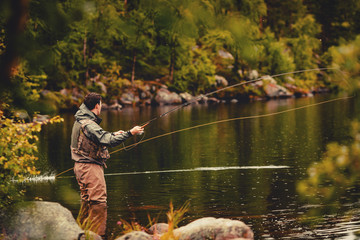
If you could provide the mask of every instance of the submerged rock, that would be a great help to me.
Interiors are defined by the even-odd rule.
[[[15,205],[0,216],[0,226],[4,234],[4,239],[23,239],[32,240],[45,239],[60,240],[85,239],[85,235],[90,235],[94,240],[102,238],[94,233],[88,232],[85,234],[83,230],[77,224],[70,211],[59,204],[60,203],[50,202],[35,201],[33,202],[27,202]]]

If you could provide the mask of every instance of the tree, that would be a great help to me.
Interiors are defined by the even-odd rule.
[[[360,2],[357,0],[342,0],[344,1],[336,0],[304,0],[304,5],[305,3],[309,10],[315,17],[316,21],[321,24],[321,39],[322,43],[323,51],[325,51],[332,46],[337,45],[341,42],[341,38],[347,41],[354,39],[357,34],[360,34],[360,24],[358,20],[360,16]]]
[[[149,9],[143,8],[145,9],[134,9],[129,12],[127,17],[123,21],[119,30],[123,35],[123,43],[126,50],[130,53],[131,65],[131,82],[134,86],[135,77],[135,73],[136,63],[139,62],[146,66],[145,60],[146,56],[151,55],[155,47],[154,38],[155,38],[154,23],[154,16],[153,12]]]
[[[155,21],[156,29],[160,39],[163,39],[165,44],[168,44],[170,57],[169,66],[169,79],[171,83],[174,78],[174,73],[176,65],[176,60],[178,53],[178,49],[182,47],[181,44],[187,38],[197,39],[198,38],[201,25],[206,23],[206,17],[211,18],[211,13],[208,8],[209,6],[200,1],[192,1],[188,0],[184,1],[178,0],[163,0],[159,2],[159,6]]]
[[[291,32],[291,26],[295,23],[306,14],[306,7],[303,3],[303,0],[290,0],[286,1],[278,0],[265,0],[267,7],[267,16],[265,17],[264,26],[265,28],[268,27],[274,32],[277,39],[284,37],[289,36]]]
[[[295,68],[300,70],[305,69],[310,69],[317,68],[320,62],[319,57],[315,57],[320,49],[320,42],[317,37],[320,32],[320,25],[317,23],[312,15],[306,15],[305,17],[299,18],[297,22],[293,24],[291,28],[292,32],[291,36],[287,38],[287,42],[291,49],[291,52],[294,60]],[[316,85],[316,72],[306,72],[295,76],[298,78],[302,78],[304,83],[302,87],[309,88]]]

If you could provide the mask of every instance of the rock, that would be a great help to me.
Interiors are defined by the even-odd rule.
[[[228,52],[223,50],[218,50],[218,54],[221,58],[228,59],[234,59],[234,58],[231,53]]]
[[[190,94],[186,92],[185,93],[181,93],[178,95],[182,98],[183,102],[190,102],[194,100],[194,97]]]
[[[122,105],[118,104],[120,103],[115,103],[113,104],[108,106],[108,109],[111,110],[121,110],[122,109]]]
[[[263,76],[262,78],[263,83],[264,83],[262,87],[267,97],[271,98],[280,97],[289,97],[293,95],[293,94],[290,93],[286,88],[279,85],[277,83],[272,77],[268,76]]]
[[[25,120],[29,120],[30,118],[30,117],[27,111],[23,109],[19,110],[15,110],[14,112],[14,115],[17,119],[25,121]]]
[[[122,108],[122,104],[121,106],[118,102],[118,100],[114,99],[110,101],[109,104],[102,103],[102,109],[107,110],[121,110]]]
[[[126,92],[128,93],[124,93],[121,95],[120,102],[125,105],[131,105],[135,103],[137,104],[140,101],[138,96],[136,96],[132,93],[130,92]]]
[[[95,84],[99,86],[102,92],[106,94],[107,92],[107,88],[103,82],[99,81],[95,82]]]
[[[67,97],[69,94],[69,90],[64,88],[65,89],[61,89],[59,92],[60,94]]]
[[[33,201],[35,202],[28,202],[17,204],[10,209],[7,210],[5,215],[1,217],[0,221],[1,229],[4,229],[4,233],[5,239],[25,239],[30,240],[45,239],[60,240],[85,239],[85,233],[78,225],[69,210],[60,205],[59,203],[51,202]],[[92,238],[101,240],[101,237],[91,232],[87,232],[86,235],[90,234]]]
[[[158,235],[165,233],[168,231],[169,225],[166,223],[158,223],[156,224],[155,224],[148,229],[148,232],[153,235],[157,234]]]
[[[196,97],[197,100],[198,98],[198,102],[202,103],[206,103],[208,101],[208,97],[202,94]]]
[[[309,96],[307,95],[310,94],[310,91],[305,89],[301,88],[289,83],[285,83],[284,86],[297,97]]]
[[[295,83],[295,79],[294,78],[290,76],[286,76],[285,78],[288,83]]]
[[[178,104],[180,104],[182,103],[182,99],[181,98],[177,93],[171,92],[167,89],[163,88],[161,88],[156,92],[155,101],[160,105]]]
[[[135,231],[128,233],[115,239],[116,240],[153,240],[152,236],[144,232],[138,231]]]
[[[50,117],[51,116],[47,115],[36,114],[33,118],[33,122],[43,123],[43,122],[47,121]]]
[[[174,235],[180,240],[193,240],[214,239],[218,240],[239,239],[253,239],[253,233],[251,229],[247,225],[241,221],[221,218],[216,219],[212,217],[208,217],[199,219],[183,227],[174,230]]]
[[[207,103],[218,103],[221,101],[217,99],[218,98],[213,97],[209,97],[207,100]]]
[[[276,80],[270,76],[268,75],[263,76],[261,77],[262,81],[266,83],[277,84]]]
[[[215,78],[216,86],[228,86],[228,82],[223,76],[215,75]]]
[[[259,78],[259,73],[255,70],[251,70],[249,74],[249,78],[250,80],[254,80]]]

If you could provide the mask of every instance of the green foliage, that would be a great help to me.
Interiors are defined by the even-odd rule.
[[[154,236],[157,238],[163,240],[171,240],[178,239],[179,236],[175,236],[174,233],[174,229],[178,228],[178,224],[182,221],[184,220],[184,216],[187,211],[188,211],[190,203],[188,200],[185,204],[178,209],[174,210],[174,207],[171,201],[170,204],[170,208],[166,215],[167,215],[168,231],[160,236]],[[124,234],[135,231],[146,231],[146,227],[141,226],[139,223],[135,222],[130,222],[130,223],[122,219],[118,222],[118,224],[122,231],[122,234]],[[155,220],[152,220],[148,215],[149,221],[149,226],[151,226],[155,224]]]
[[[314,17],[311,15],[306,15],[305,17],[299,18],[297,22],[292,26],[293,31],[292,34],[293,37],[287,39],[294,60],[295,68],[298,70],[310,69],[317,68],[319,61],[316,57],[316,53],[320,48],[320,42],[317,38],[317,36],[320,32],[320,25],[316,23]],[[300,74],[296,75],[296,79],[301,79],[302,83],[302,87],[309,89],[316,85],[317,76],[317,72],[307,72]]]
[[[273,33],[271,33],[268,28],[265,32],[265,35],[262,41],[262,46],[260,57],[261,70],[265,73],[271,75],[288,72],[294,71],[295,69],[294,59],[290,56],[290,49],[287,49],[285,43],[281,41],[275,41],[275,37]]]
[[[265,0],[267,7],[267,12],[266,21],[264,21],[265,27],[269,27],[275,35],[277,39],[284,37],[289,36],[292,30],[291,27],[294,24],[301,18],[305,16],[306,10],[306,6],[304,5],[302,0],[289,0],[285,1],[281,0]]]
[[[205,92],[211,85],[215,83],[215,71],[216,67],[211,60],[207,51],[195,46],[193,50],[188,50],[186,55],[184,54],[180,55],[177,60],[177,65],[181,67],[176,71],[174,77],[174,86],[178,91],[183,92],[189,90],[196,94],[201,92]]]
[[[316,1],[303,1],[305,2],[310,13],[314,15],[317,21],[322,27],[321,38],[324,51],[325,50],[332,46],[339,45],[343,40],[350,41],[356,37],[356,35],[360,34],[360,23],[358,20],[360,13],[360,2],[357,0],[335,0],[331,1],[331,3],[327,0],[320,0]]]
[[[310,201],[333,202],[338,202],[349,187],[353,187],[360,178],[360,126],[359,122],[353,122],[352,127],[352,133],[353,141],[349,146],[340,145],[337,143],[332,143],[327,146],[327,150],[323,158],[320,162],[313,164],[308,170],[308,177],[297,184],[297,188],[299,193]]]
[[[360,35],[358,35],[355,40],[351,41],[347,43],[344,43],[339,46],[335,47],[335,46],[330,48],[324,57],[327,61],[330,67],[336,68],[342,71],[341,75],[336,71],[330,76],[329,80],[334,84],[334,83],[344,89],[348,89],[351,84],[351,90],[356,90],[360,88],[360,61],[359,63],[360,55]],[[337,80],[340,76],[341,81],[339,83]]]
[[[125,83],[129,80],[134,84],[134,80],[152,80],[158,78],[182,91],[203,92],[213,80],[215,74],[225,73],[230,82],[237,82],[248,76],[239,76],[238,70],[244,73],[256,68],[261,74],[276,74],[295,70],[314,68],[320,65],[321,43],[318,38],[327,44],[340,41],[341,36],[348,41],[359,32],[360,26],[355,20],[360,13],[360,6],[356,0],[346,0],[346,5],[337,0],[330,4],[325,1],[311,1],[292,0],[288,1],[246,0],[239,1],[231,0],[222,1],[216,0],[171,0],[123,1],[102,0],[56,1],[35,0],[29,2],[27,26],[23,33],[9,36],[17,39],[14,43],[13,59],[21,57],[21,65],[15,77],[16,81],[6,93],[10,96],[23,95],[32,99],[38,98],[38,92],[44,89],[55,90],[77,86],[83,86],[96,76],[108,76],[108,67],[117,66],[121,69],[114,80],[117,86],[121,85],[118,79]],[[6,40],[9,35],[8,22],[16,11],[8,0],[0,4],[0,56],[5,54],[7,45]],[[308,88],[321,84],[316,81],[316,73],[308,73],[297,75],[296,84]],[[219,59],[218,50],[224,50],[231,53],[234,59]],[[25,83],[19,91],[14,87],[18,82]],[[200,47],[195,51],[191,50],[195,46]],[[110,100],[112,96],[104,96]],[[212,65],[216,65],[215,72]]]
[[[264,0],[241,0],[243,1],[238,1],[238,8],[242,15],[247,16],[253,22],[257,24],[261,23],[263,17],[267,15],[267,6]]]
[[[30,75],[29,67],[28,66],[27,62],[24,61],[19,64],[17,68],[17,72],[14,76],[12,80],[17,83],[18,89],[19,90],[23,92],[24,96],[26,97],[28,101],[32,102],[37,101],[40,97],[40,95],[39,90],[43,88],[46,84],[47,75],[44,73],[37,75]],[[23,89],[21,90],[20,89],[21,87]]]
[[[24,181],[30,175],[36,175],[40,173],[35,167],[35,163],[38,158],[36,154],[38,150],[37,145],[38,138],[37,133],[41,131],[41,125],[49,123],[56,123],[64,120],[57,116],[41,123],[26,123],[20,122],[7,118],[3,115],[3,111],[0,111],[0,136],[2,140],[0,144],[0,207],[10,204],[15,198],[21,194],[16,188],[15,181]]]

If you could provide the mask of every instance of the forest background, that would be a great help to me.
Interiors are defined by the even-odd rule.
[[[74,99],[74,90],[82,96],[89,91],[101,92],[106,103],[117,102],[123,93],[130,92],[142,98],[142,91],[147,83],[164,84],[173,92],[186,92],[196,95],[216,89],[215,76],[225,77],[230,85],[251,79],[251,73],[255,70],[262,76],[313,68],[334,67],[346,73],[341,77],[356,79],[359,71],[360,25],[360,2],[356,0],[289,0],[285,1],[277,0],[169,0],[125,1],[103,0],[92,1],[80,0],[75,1],[65,0],[50,1],[42,0],[9,0],[0,2],[0,75],[1,79],[0,94],[3,110],[10,108],[22,108],[29,112],[51,113],[78,106],[82,99]],[[323,87],[332,90],[341,88],[340,83],[328,72],[321,74],[317,71],[293,75],[290,83],[298,88],[310,90]],[[262,94],[248,84],[245,88],[228,90],[237,92],[237,96],[246,97]],[[290,80],[286,77],[277,79],[280,86]],[[64,88],[68,94],[59,94]],[[351,82],[356,85],[358,81]]]
[[[40,174],[33,164],[37,159],[37,135],[43,124],[61,122],[62,118],[56,117],[40,122],[25,123],[16,118],[28,119],[36,113],[47,114],[78,107],[87,91],[101,92],[105,103],[121,102],[121,95],[130,93],[140,99],[149,96],[143,96],[147,86],[165,86],[173,92],[197,95],[219,88],[216,84],[216,76],[225,77],[229,85],[254,79],[254,70],[261,76],[317,68],[334,68],[341,71],[311,71],[276,79],[278,85],[290,84],[296,88],[309,92],[322,87],[334,92],[350,86],[354,90],[358,89],[360,81],[360,1],[356,0],[221,0],[149,0],[143,1],[87,0],[2,0],[0,4],[0,131],[0,206],[7,205],[20,193],[10,182],[15,179],[22,181],[29,175]],[[355,125],[353,150],[346,151],[347,168],[356,170],[353,175],[358,179],[358,141],[359,125]],[[225,94],[242,98],[249,98],[263,94],[251,84],[241,88],[229,89]],[[334,166],[339,153],[344,160],[342,146],[333,145],[323,164]],[[308,182],[300,185],[300,190],[306,192],[319,182],[323,175],[334,176],[320,171],[325,168],[320,166],[319,174]]]

